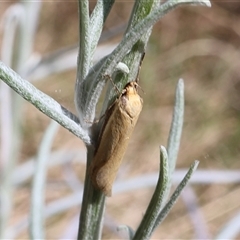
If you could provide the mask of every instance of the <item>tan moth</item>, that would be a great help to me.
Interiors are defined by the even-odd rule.
[[[107,196],[111,196],[112,186],[115,179],[130,139],[132,133],[137,121],[142,108],[143,103],[142,99],[138,94],[137,89],[138,85],[135,81],[133,82],[127,83],[119,97],[116,100],[111,107],[107,110],[104,122],[98,143],[93,160],[90,167],[90,173],[92,181],[94,187],[100,190]]]

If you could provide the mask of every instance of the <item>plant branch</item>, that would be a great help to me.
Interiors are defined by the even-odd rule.
[[[0,61],[0,79],[6,83],[9,86],[16,92],[26,100],[34,105],[38,109],[46,115],[57,122],[65,128],[67,129],[79,138],[83,140],[88,146],[91,142],[88,132],[84,130],[75,122],[65,115],[62,109],[60,104],[50,97],[34,87],[34,86],[27,81],[23,79],[11,69],[5,65]]]
[[[150,27],[133,46],[131,50],[121,61],[120,63],[124,63],[129,69],[129,73],[125,75],[125,72],[121,71],[115,71],[112,77],[115,85],[114,87],[113,84],[109,84],[104,103],[102,108],[101,115],[103,115],[107,109],[117,97],[118,93],[116,90],[116,87],[121,91],[127,82],[134,81],[134,80],[138,81],[137,79],[140,69],[141,62],[152,30]],[[143,20],[151,11],[158,6],[160,2],[151,0],[147,1],[143,0],[139,0],[135,2],[125,35],[129,33],[134,26],[138,25],[138,22]]]
[[[151,28],[155,23],[169,12],[179,6],[189,4],[195,4],[204,5],[210,7],[211,5],[209,0],[170,0],[157,7],[153,10],[141,21],[133,27],[131,29],[124,37],[120,43],[110,55],[106,59],[103,63],[98,75],[97,78],[92,79],[87,76],[85,81],[93,81],[89,94],[89,96],[93,96],[82,106],[82,112],[84,116],[87,111],[88,113],[92,109],[94,111],[102,90],[105,85],[106,81],[106,76],[111,76],[116,66],[131,49],[136,42],[141,38],[143,34]],[[90,116],[94,116],[93,112]],[[93,120],[89,119],[91,121]]]
[[[110,11],[115,0],[106,1],[104,0],[99,0],[96,5],[91,15],[90,20],[89,18],[88,1],[79,1],[79,18],[80,22],[79,24],[80,28],[79,30],[80,38],[78,58],[78,67],[76,84],[75,89],[75,104],[80,122],[81,126],[86,130],[91,124],[85,122],[92,122],[94,118],[89,118],[89,116],[82,110],[89,96],[89,92],[85,90],[91,87],[92,81],[86,81],[85,76],[89,75],[89,71],[94,53],[96,49],[103,27],[103,25]],[[92,108],[91,114],[95,113],[95,108]],[[86,119],[81,119],[83,115]],[[91,26],[89,29],[89,25]]]
[[[179,6],[184,5],[195,5],[199,4],[200,5],[204,5],[209,7],[211,6],[210,1],[206,0],[169,0],[163,4],[154,9],[154,10],[135,26],[131,29],[131,31],[126,34],[124,38],[114,51],[110,55],[103,67],[102,70],[102,74],[105,75],[111,75],[114,69],[117,64],[126,54],[132,47],[141,37],[145,32],[155,24],[164,16],[169,12]]]
[[[101,191],[94,189],[90,177],[88,173],[90,164],[92,160],[94,153],[94,148],[88,146],[87,164],[84,189],[83,199],[78,232],[78,239],[94,240],[100,239],[101,235],[102,227],[102,216],[104,211],[105,201],[105,197]],[[79,1],[80,11],[80,43],[79,56],[80,60],[77,67],[84,68],[80,65],[85,63],[85,61],[81,62],[82,57],[81,54],[87,53],[88,57],[87,61],[91,60],[101,34],[104,22],[115,0],[108,1],[100,0],[97,3],[90,20],[91,30],[87,29],[89,22],[88,16],[89,12],[88,12],[85,4]],[[85,79],[86,74],[80,76],[79,70],[78,73],[75,91],[75,104],[78,111],[79,117],[80,122],[83,128],[87,128],[89,124],[86,123],[86,120],[91,121],[86,114],[82,113],[82,108],[89,94],[86,90],[91,81],[86,82],[85,87],[83,83]],[[88,42],[86,45],[82,44],[81,46],[81,41]],[[87,26],[83,26],[83,19],[87,24]],[[95,112],[95,108],[93,108],[94,114]],[[88,66],[90,66],[90,62]],[[81,118],[84,117],[85,119]]]

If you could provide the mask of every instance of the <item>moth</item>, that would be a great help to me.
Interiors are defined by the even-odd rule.
[[[93,160],[90,166],[90,174],[92,182],[94,187],[100,190],[107,196],[111,196],[112,192],[112,186],[115,179],[127,147],[131,136],[137,121],[140,113],[142,109],[143,101],[141,97],[139,96],[137,91],[138,85],[136,81],[134,81],[126,84],[123,90],[120,95],[110,107],[106,113],[105,118],[93,159]]]

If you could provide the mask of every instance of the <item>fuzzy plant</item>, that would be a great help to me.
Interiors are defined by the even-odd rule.
[[[68,130],[85,143],[87,150],[87,158],[83,197],[78,230],[78,239],[93,240],[100,239],[102,234],[102,224],[106,198],[104,194],[93,186],[89,174],[89,170],[95,151],[102,125],[102,120],[96,123],[95,120],[103,116],[114,101],[118,98],[119,94],[116,88],[121,92],[126,84],[136,80],[142,56],[146,51],[146,47],[154,24],[170,11],[181,5],[202,5],[210,7],[210,0],[168,0],[163,2],[151,0],[147,1],[141,0],[135,2],[126,30],[122,39],[113,51],[93,65],[93,59],[105,21],[114,3],[114,0],[98,0],[91,14],[89,16],[89,0],[79,0],[79,37],[80,35],[75,90],[75,101],[77,117],[53,99],[36,88],[29,82],[23,79],[25,73],[23,67],[18,71],[22,77],[15,73],[12,69],[0,61],[0,78],[18,94],[42,112]],[[153,232],[161,223],[167,215],[198,165],[198,161],[193,162],[185,176],[171,196],[169,197],[173,173],[175,168],[180,141],[183,122],[184,102],[184,81],[180,79],[177,86],[174,111],[167,148],[160,146],[160,167],[158,181],[149,205],[138,228],[134,230],[129,226],[120,227],[128,232],[128,239],[150,239]],[[41,214],[41,193],[33,191],[33,200],[31,209],[30,232],[31,239],[45,238],[44,229],[44,218]],[[48,152],[48,148],[43,145],[40,149],[38,171],[35,176],[33,189],[39,191],[43,189],[45,176],[43,172],[44,160],[41,156],[41,152]],[[106,85],[108,86],[102,107],[100,116],[96,116],[96,107],[103,89]],[[51,138],[56,131],[56,125],[52,123],[46,136]]]

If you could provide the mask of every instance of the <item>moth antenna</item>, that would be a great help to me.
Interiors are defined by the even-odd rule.
[[[120,96],[121,92],[117,87],[115,83],[113,81],[111,77],[112,76],[106,75],[106,79],[107,77],[111,82],[116,91],[119,93]]]
[[[139,80],[139,78],[138,78],[135,83],[138,88],[140,88],[140,89],[143,93],[144,95],[145,93],[142,87],[138,84]]]
[[[144,57],[145,57],[145,53],[144,51],[141,57],[139,65],[137,74],[136,79],[136,83],[140,82],[139,81],[139,77],[140,71]],[[139,86],[139,85],[138,84],[138,86]]]

